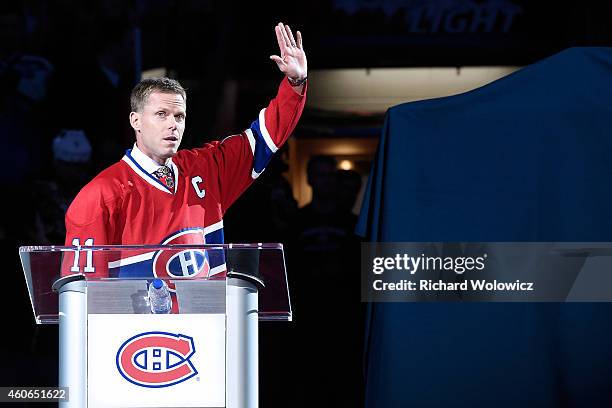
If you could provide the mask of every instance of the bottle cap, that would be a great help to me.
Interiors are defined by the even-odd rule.
[[[163,281],[160,279],[154,279],[152,282],[152,286],[156,289],[160,289],[163,285]]]

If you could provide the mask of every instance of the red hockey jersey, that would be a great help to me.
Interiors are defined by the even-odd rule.
[[[173,191],[169,189],[145,169],[151,163],[146,163],[147,157],[137,149],[128,150],[122,160],[103,171],[81,190],[66,213],[66,246],[169,244],[223,244],[223,214],[240,195],[264,170],[272,155],[287,139],[295,127],[304,107],[305,93],[298,95],[284,78],[277,95],[245,132],[190,150],[179,150],[169,163],[176,180]],[[194,276],[205,273],[210,276],[225,273],[225,262],[222,254],[191,252],[184,254],[174,270],[169,259],[160,259],[160,253],[146,252],[138,254],[110,259],[97,253],[92,257],[67,253],[62,274],[85,273],[98,277],[115,276],[143,276],[143,270],[159,277]]]

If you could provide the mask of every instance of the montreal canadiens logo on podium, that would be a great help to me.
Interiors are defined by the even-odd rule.
[[[122,376],[128,381],[138,386],[154,388],[168,387],[185,381],[199,373],[190,360],[195,352],[194,342],[192,337],[181,334],[176,334],[165,332],[146,332],[134,336],[123,343],[118,350],[116,357],[117,368]]]
[[[192,277],[200,275],[209,275],[210,267],[207,251],[195,249],[190,249],[186,250],[161,250],[156,252],[153,259],[153,269],[156,277]],[[180,231],[163,240],[162,245],[172,245],[185,244],[190,245],[205,244],[203,230],[199,228],[197,228]]]

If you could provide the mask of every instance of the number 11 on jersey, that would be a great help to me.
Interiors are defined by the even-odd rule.
[[[86,264],[83,271],[85,273],[91,273],[95,272],[95,268],[93,265],[93,251],[89,250],[86,250]],[[71,268],[71,272],[78,273],[80,272],[79,261],[80,254],[81,250],[76,250],[74,257],[74,262]],[[93,246],[94,241],[92,237],[84,241],[84,246]],[[72,245],[79,247],[80,245],[80,239],[75,237],[72,241]]]

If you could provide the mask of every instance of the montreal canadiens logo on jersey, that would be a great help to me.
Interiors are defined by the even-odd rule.
[[[207,251],[194,249],[187,250],[161,250],[156,252],[153,259],[153,270],[156,277],[194,277],[202,274],[209,275],[210,267]],[[182,244],[205,244],[203,230],[199,228],[194,228],[177,232],[162,242],[162,245]]]
[[[145,332],[132,337],[121,345],[116,356],[116,365],[121,375],[128,381],[138,386],[155,388],[168,387],[185,381],[199,373],[190,360],[195,352],[194,342],[192,337],[181,334],[175,334],[164,332]]]

